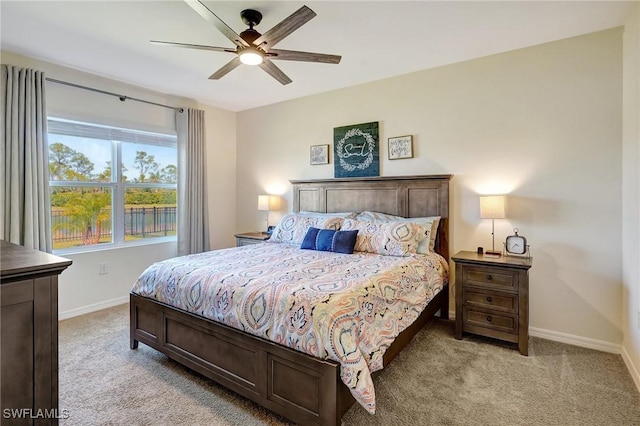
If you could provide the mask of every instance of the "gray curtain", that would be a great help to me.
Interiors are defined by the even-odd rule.
[[[3,205],[0,214],[0,238],[10,242],[43,251],[52,252],[51,233],[47,124],[47,118],[45,98],[45,77],[43,72],[7,65],[1,65],[1,87],[2,117],[0,123],[0,136],[2,145],[0,162],[1,168],[0,199]]]
[[[206,147],[204,111],[190,108],[183,113],[176,112],[178,143],[178,254],[183,255],[202,252],[210,250],[207,198]]]

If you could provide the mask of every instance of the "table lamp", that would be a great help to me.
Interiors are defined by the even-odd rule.
[[[280,197],[272,195],[258,195],[258,211],[266,211],[266,216],[265,220],[266,224],[266,230],[262,232],[269,233],[269,212],[273,210],[279,210],[279,203]]]
[[[505,195],[489,195],[487,196],[480,196],[480,217],[483,219],[492,219],[492,250],[484,252],[489,255],[500,256],[502,251],[495,251],[495,219],[502,219],[506,217],[505,212]]]

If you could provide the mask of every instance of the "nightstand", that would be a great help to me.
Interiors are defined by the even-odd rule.
[[[532,259],[502,256],[498,258],[491,258],[469,251],[461,251],[451,258],[455,263],[455,294],[456,314],[455,335],[456,339],[462,339],[463,331],[518,344],[518,349],[522,355],[528,355],[529,299],[528,295],[529,285],[528,272],[532,265]]]
[[[270,237],[270,235],[263,232],[250,232],[248,233],[242,233],[234,235],[236,239],[236,244],[238,247],[253,244],[257,244],[264,241],[268,240]]]

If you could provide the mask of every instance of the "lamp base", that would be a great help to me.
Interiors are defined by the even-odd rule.
[[[496,257],[500,257],[502,254],[502,252],[500,251],[488,250],[484,252],[485,256]]]

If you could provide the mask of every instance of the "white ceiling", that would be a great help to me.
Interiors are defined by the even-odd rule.
[[[278,44],[277,48],[343,55],[339,65],[284,61],[274,61],[294,82],[284,87],[259,68],[242,65],[216,82],[207,77],[231,59],[233,54],[162,46],[149,43],[152,39],[227,47],[233,47],[232,43],[182,1],[16,1],[0,0],[1,25],[0,42],[2,49],[170,94],[196,99],[206,104],[237,111],[443,65],[619,26],[631,8],[633,2],[555,1],[466,2],[444,1],[206,1],[207,6],[238,33],[246,28],[238,14],[245,8],[257,8],[263,15],[262,23],[255,28],[262,34],[305,4],[316,12],[317,16]]]

